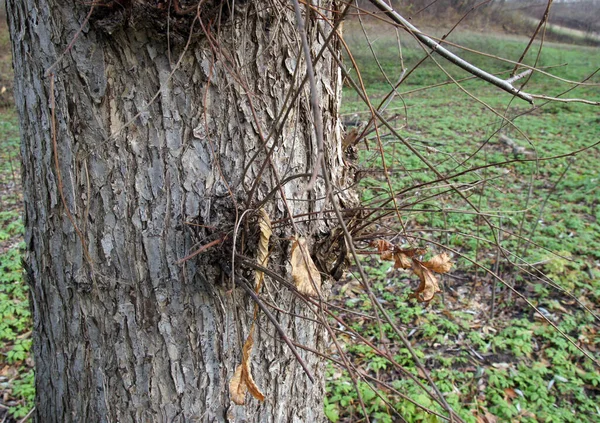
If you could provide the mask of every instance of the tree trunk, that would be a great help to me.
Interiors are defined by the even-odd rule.
[[[324,421],[322,408],[324,363],[319,357],[298,349],[317,382],[312,384],[271,322],[260,313],[252,357],[253,377],[266,396],[264,403],[248,396],[243,407],[231,403],[228,384],[242,358],[242,347],[252,321],[253,304],[244,291],[230,283],[232,267],[240,278],[253,279],[252,273],[231,262],[232,250],[254,258],[258,227],[254,213],[244,211],[263,206],[275,224],[269,267],[289,281],[290,214],[316,213],[328,206],[320,177],[310,191],[305,189],[317,162],[317,146],[308,84],[303,85],[297,98],[287,96],[300,86],[306,67],[292,3],[281,0],[249,2],[204,1],[199,8],[190,1],[119,0],[97,5],[86,23],[90,3],[73,0],[7,0],[14,55],[15,94],[21,125],[27,256],[33,307],[37,400],[35,413],[37,422],[184,422],[191,421],[308,422]],[[341,79],[331,52],[327,50],[315,67],[325,138],[326,170],[338,188],[343,185],[338,113]],[[282,283],[267,279],[262,294],[287,336],[312,349],[323,350],[327,337],[323,327],[301,317],[315,313]],[[315,59],[332,27],[322,17],[332,18],[333,3],[320,1],[318,12],[304,13],[309,44]],[[312,244],[330,230],[324,222],[297,222],[298,231]],[[184,262],[177,261],[212,241],[212,247]],[[292,105],[284,124],[276,125],[280,114]],[[242,218],[234,246],[234,224]],[[265,152],[275,146],[269,159]]]

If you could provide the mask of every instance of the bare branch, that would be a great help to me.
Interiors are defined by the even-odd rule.
[[[458,66],[468,72],[532,104],[533,104],[533,96],[521,91],[508,82],[497,77],[475,66],[454,54],[442,46],[436,41],[426,35],[399,14],[382,0],[368,0],[376,7],[385,12],[388,17],[398,24],[401,25],[421,42],[434,51],[452,63]]]
[[[600,101],[596,101],[583,99],[573,98],[561,98],[542,95],[535,94],[531,97],[550,101],[566,103],[581,103],[596,106],[600,106]]]

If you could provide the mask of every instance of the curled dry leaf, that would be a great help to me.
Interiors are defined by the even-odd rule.
[[[312,296],[318,296],[321,286],[321,276],[309,253],[305,238],[297,238],[294,242],[291,249],[291,255],[292,277],[296,287],[300,293]]]
[[[400,251],[395,253],[394,253],[393,257],[395,262],[394,264],[394,268],[397,268],[408,269],[412,267],[412,260],[407,255]]]
[[[391,243],[389,241],[380,239],[381,240],[375,240],[370,243],[371,246],[376,247],[377,247],[378,253],[382,254],[386,252],[392,252],[395,248],[395,246]]]
[[[270,218],[264,209],[259,209],[259,219],[260,237],[258,245],[257,262],[260,266],[266,267],[267,265],[269,254],[269,240],[272,234],[272,228]],[[255,277],[256,285],[256,291],[259,291],[264,277],[264,273],[260,271],[256,271]]]
[[[342,141],[342,145],[344,149],[353,146],[357,143],[359,132],[357,127],[355,127],[345,135]]]
[[[381,259],[385,261],[395,261],[394,267],[397,268],[408,269],[412,267],[412,263],[411,258],[418,254],[422,254],[426,251],[420,248],[414,249],[401,249],[386,240],[381,239],[379,240],[375,240],[370,243],[371,247],[376,247]]]
[[[389,261],[395,261],[396,263],[395,268],[411,268],[410,259],[425,254],[427,250],[424,248],[411,248],[401,249],[387,240],[379,239],[371,242],[369,246],[376,247],[381,259]]]
[[[245,403],[245,396],[248,388],[242,374],[243,372],[243,366],[241,363],[236,369],[233,377],[230,381],[229,386],[229,390],[231,399],[235,404],[242,405]]]
[[[245,401],[245,395],[248,390],[257,400],[264,401],[265,397],[254,381],[251,373],[250,364],[250,356],[253,345],[252,329],[243,347],[243,354],[242,363],[237,367],[233,377],[230,381],[229,388],[231,400],[238,405],[243,405]]]
[[[432,300],[436,292],[441,292],[437,279],[431,270],[426,267],[420,262],[417,260],[413,260],[412,270],[420,278],[421,282],[414,294],[417,299],[422,302],[428,302]]]
[[[399,249],[398,251],[402,253],[410,258],[414,258],[416,256],[420,256],[426,254],[427,250],[426,248],[408,248],[406,249]]]
[[[243,352],[242,363],[237,368],[229,384],[230,396],[233,402],[239,405],[243,405],[245,401],[245,396],[248,391],[258,400],[264,401],[265,397],[254,381],[251,373],[250,362],[250,357],[253,345],[253,338],[254,324],[253,322],[248,337],[243,347]],[[270,218],[264,209],[259,209],[259,216],[260,239],[258,244],[257,263],[262,266],[266,267],[269,255],[268,247],[270,238],[272,234],[272,228]],[[259,293],[264,277],[264,273],[260,271],[256,271],[255,277],[256,281],[255,291]],[[255,308],[255,320],[256,318],[256,306]]]
[[[388,261],[392,261],[394,260],[393,253],[391,250],[386,251],[380,252],[380,256],[381,260]]]
[[[258,387],[254,381],[251,373],[250,364],[250,355],[252,350],[253,344],[253,331],[252,329],[243,347],[243,356],[242,365],[244,370],[243,373],[245,377],[249,392],[257,399],[264,402],[265,397]]]
[[[453,265],[448,255],[445,252],[435,256],[428,261],[422,262],[415,257],[424,255],[427,251],[426,248],[410,248],[402,249],[385,240],[373,240],[370,245],[377,248],[381,260],[394,261],[394,268],[411,269],[419,277],[421,282],[414,295],[420,302],[427,302],[431,300],[437,292],[441,291],[439,287],[437,278],[433,272],[440,273],[447,273]]]
[[[433,271],[441,274],[446,273],[450,270],[453,264],[450,262],[450,258],[445,252],[435,256],[426,262],[422,262],[423,266],[424,266]]]

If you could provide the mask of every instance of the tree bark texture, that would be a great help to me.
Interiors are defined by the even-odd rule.
[[[244,407],[232,404],[227,385],[241,359],[242,346],[252,320],[253,304],[243,291],[230,283],[232,248],[254,258],[257,225],[250,211],[267,198],[264,207],[273,220],[284,219],[274,229],[270,268],[289,280],[290,228],[288,210],[276,185],[280,180],[292,214],[318,212],[328,205],[321,178],[310,191],[305,190],[318,157],[308,84],[303,86],[297,99],[287,95],[298,88],[306,70],[292,3],[281,0],[264,1],[204,2],[202,13],[170,7],[171,3],[146,0],[106,2],[89,15],[89,3],[72,0],[8,0],[7,6],[14,53],[15,95],[21,123],[26,232],[34,324],[37,400],[35,414],[37,422],[323,422],[322,406],[324,362],[317,356],[298,350],[317,380],[312,385],[273,326],[261,313],[252,356],[253,377],[267,398],[261,403],[248,395]],[[343,186],[340,132],[338,120],[341,80],[331,52],[327,51],[316,65],[316,82],[323,118],[327,171],[337,187]],[[262,295],[288,336],[311,348],[322,350],[327,337],[323,328],[302,316],[315,317],[303,302],[278,282],[267,279]],[[335,4],[322,0],[318,10],[303,14],[314,60],[332,29],[326,20]],[[330,230],[324,222],[306,221],[297,227],[312,243]],[[176,262],[202,246],[222,238],[213,247],[183,263]],[[57,170],[52,135],[52,109],[55,113]],[[277,126],[276,121],[291,103],[291,110],[284,124]],[[235,247],[232,243],[235,222],[243,216]],[[252,280],[252,274],[235,263],[236,274]],[[182,30],[184,24],[192,28],[192,35]],[[263,144],[275,126],[280,129]]]

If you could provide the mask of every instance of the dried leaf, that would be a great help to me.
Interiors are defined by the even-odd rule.
[[[267,265],[269,254],[269,240],[272,234],[272,228],[270,219],[265,210],[261,208],[259,211],[259,219],[260,237],[258,245],[257,262],[260,266],[266,267]],[[262,284],[264,277],[264,273],[260,271],[256,271],[255,277],[256,285],[255,289],[258,293]]]
[[[251,331],[243,347],[243,361],[242,359],[243,372],[242,373],[245,378],[245,380],[248,390],[254,397],[260,401],[264,401],[265,397],[258,387],[254,381],[251,373],[250,364],[250,356],[252,349],[253,344],[253,340],[252,331]]]
[[[438,282],[432,271],[423,265],[422,263],[415,259],[414,258],[412,268],[414,273],[420,278],[421,282],[414,294],[417,299],[422,302],[427,302],[431,301],[436,293],[441,291],[438,285]]]
[[[447,273],[451,268],[453,264],[450,260],[450,258],[445,252],[435,256],[426,262],[422,262],[422,265],[435,272],[440,273]]]
[[[401,252],[396,252],[394,255],[394,260],[395,262],[394,267],[397,268],[407,269],[412,267],[413,264],[411,259],[405,254]]]
[[[392,251],[382,251],[380,255],[381,260],[388,261],[392,261],[394,260],[393,253]]]
[[[259,218],[260,238],[258,246],[258,250],[257,260],[259,264],[263,264],[268,257],[268,248],[269,240],[272,234],[272,227],[270,219],[266,211],[262,207],[259,211]]]
[[[410,258],[414,258],[415,256],[419,256],[423,255],[427,252],[427,248],[408,248],[406,249],[402,249],[398,251],[404,254]]]
[[[253,345],[253,328],[251,331],[243,347],[243,354],[242,363],[237,367],[233,377],[230,381],[229,386],[230,396],[233,402],[239,405],[244,405],[246,392],[250,392],[255,398],[261,401],[264,401],[265,397],[254,381],[251,373],[250,364],[250,356]]]
[[[252,395],[255,398],[260,401],[264,401],[265,400],[265,396],[258,387],[253,379],[252,374],[251,374],[248,369],[248,372],[244,374],[247,376],[246,381],[247,387],[248,385],[248,390]]]
[[[231,400],[236,404],[240,405],[244,405],[245,401],[245,395],[247,391],[247,386],[243,377],[243,367],[240,363],[236,369],[233,377],[230,381],[229,385],[229,389]]]
[[[385,252],[390,252],[395,248],[394,245],[386,240],[375,240],[370,243],[371,246],[376,247],[377,247],[378,253],[382,254]]]
[[[354,146],[358,141],[358,134],[359,136],[358,128],[355,127],[345,135],[342,141],[342,145],[344,150],[348,148],[349,147]]]
[[[445,253],[442,253],[425,262],[419,261],[416,257],[424,255],[428,250],[425,248],[411,248],[401,249],[394,245],[388,241],[379,239],[371,242],[369,246],[376,247],[381,259],[383,260],[394,261],[394,268],[411,269],[420,278],[421,282],[414,295],[419,301],[426,302],[430,301],[437,292],[440,292],[437,279],[433,272],[442,273],[448,272],[452,266],[449,256]]]
[[[421,248],[415,248],[401,249],[386,240],[381,239],[379,240],[375,240],[370,243],[370,246],[376,247],[381,259],[389,261],[395,261],[395,268],[401,268],[406,269],[411,267],[412,265],[411,259],[416,256],[425,254],[427,249]]]
[[[249,391],[257,400],[264,401],[265,396],[257,386],[252,376],[250,365],[250,357],[253,345],[253,341],[254,323],[253,323],[246,341],[243,347],[243,352],[242,363],[237,367],[233,377],[230,381],[229,386],[230,396],[233,402],[239,405],[243,405],[245,401],[245,394]],[[269,252],[268,248],[269,244],[269,240],[272,234],[272,228],[270,218],[264,209],[259,210],[260,217],[259,218],[260,238],[258,243],[257,262],[261,266],[266,267],[268,262]],[[259,293],[264,277],[264,272],[257,271],[255,276],[256,282],[255,290]],[[257,309],[255,305],[255,314],[254,318],[256,319]]]
[[[510,388],[506,388],[505,390],[504,388],[505,397],[507,397],[511,399],[515,399],[517,396],[517,394],[514,389]]]
[[[363,294],[364,290],[360,282],[356,279],[352,279],[347,283],[343,285],[340,289],[340,293],[348,298],[355,298],[357,294]]]
[[[300,293],[312,296],[318,296],[321,286],[321,276],[310,255],[305,238],[299,238],[292,244],[291,253],[292,277],[296,287]]]
[[[478,415],[477,418],[477,423],[496,423],[498,422],[498,418],[490,413],[486,410],[484,415]]]

